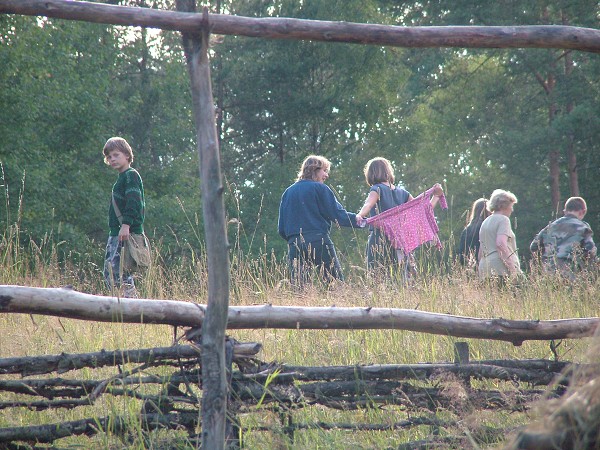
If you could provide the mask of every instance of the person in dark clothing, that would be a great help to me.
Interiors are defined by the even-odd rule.
[[[478,257],[480,244],[479,237],[479,232],[482,222],[491,214],[487,209],[487,204],[488,200],[484,198],[478,198],[473,204],[465,227],[461,233],[457,254],[460,264],[464,266],[474,266],[476,269],[478,265]]]
[[[292,284],[300,286],[307,281],[310,270],[314,267],[319,271],[326,282],[336,279],[344,281],[344,278],[334,245],[330,237],[331,226],[334,222],[343,227],[358,227],[355,214],[346,211],[338,201],[330,188],[323,183],[328,179],[331,164],[324,156],[310,155],[303,162],[297,177],[297,181],[286,189],[282,196],[279,209],[278,230],[280,236],[288,242],[288,257]]]

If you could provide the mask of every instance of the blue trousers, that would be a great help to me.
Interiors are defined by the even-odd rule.
[[[293,285],[300,286],[309,281],[310,277],[310,273],[313,269],[317,270],[326,282],[330,282],[336,279],[344,281],[344,278],[340,263],[337,256],[334,245],[329,236],[314,238],[307,240],[301,235],[288,240],[288,253],[291,281]]]

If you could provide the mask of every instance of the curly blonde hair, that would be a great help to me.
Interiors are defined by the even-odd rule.
[[[304,160],[298,173],[297,177],[297,181],[304,180],[315,180],[315,175],[320,168],[328,172],[331,166],[330,161],[326,158],[322,156],[314,155],[308,155]]]
[[[515,204],[518,202],[517,198],[514,194],[509,191],[504,190],[500,189],[493,190],[493,192],[488,203],[487,208],[490,212],[492,212],[504,209],[511,204]]]

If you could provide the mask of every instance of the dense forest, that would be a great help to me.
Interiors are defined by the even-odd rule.
[[[358,211],[368,192],[362,172],[365,163],[374,156],[385,156],[395,164],[397,181],[415,195],[439,181],[443,184],[451,207],[438,215],[446,256],[450,256],[472,202],[498,188],[510,190],[520,199],[512,219],[522,259],[529,258],[528,247],[533,235],[560,212],[567,197],[581,194],[589,203],[588,223],[600,231],[600,55],[585,52],[539,49],[407,49],[349,44],[288,41],[213,35],[211,45],[212,76],[231,244],[245,255],[283,258],[286,245],[277,235],[278,204],[282,192],[295,178],[301,160],[311,152],[327,156],[333,164],[329,183],[347,210]],[[102,161],[102,146],[110,136],[123,136],[133,145],[136,167],[143,177],[147,204],[146,230],[167,260],[203,247],[199,172],[189,84],[179,33],[22,16],[4,15],[0,17],[0,158],[4,203],[0,210],[0,228],[18,229],[24,245],[54,239],[64,258],[101,251],[104,247],[111,187],[117,175]],[[586,0],[523,1],[471,0],[404,2],[384,0],[219,0],[206,2],[211,12],[252,17],[284,17],[408,26],[441,25],[567,25],[598,28],[599,3]],[[366,232],[341,230],[332,235],[347,263],[360,264]],[[172,0],[107,1],[107,3],[175,10]]]

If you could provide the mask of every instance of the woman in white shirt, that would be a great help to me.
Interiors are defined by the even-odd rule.
[[[488,209],[492,214],[483,221],[479,233],[480,246],[479,253],[479,277],[483,279],[496,276],[509,278],[522,274],[516,246],[515,234],[512,230],[509,218],[513,211],[513,207],[517,202],[516,196],[508,191],[497,189],[492,194],[488,203]]]

